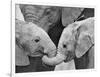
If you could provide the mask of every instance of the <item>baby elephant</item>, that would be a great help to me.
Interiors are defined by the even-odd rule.
[[[93,68],[94,66],[94,17],[92,17],[81,21],[77,21],[69,25],[63,30],[61,37],[59,41],[57,54],[56,56],[52,58],[47,58],[49,57],[45,56],[42,58],[44,62],[45,63],[51,65],[56,65],[62,63],[64,60],[64,62],[68,62],[72,60],[76,57],[79,58],[83,56],[87,51],[88,53],[88,58],[87,56],[88,61],[87,68]]]
[[[15,24],[15,32],[16,46],[15,44],[16,48],[15,46],[16,50],[16,54],[15,52],[16,57],[15,60],[16,58],[15,62],[16,62],[15,64],[19,66],[24,66],[29,65],[28,55],[35,57],[39,57],[44,55],[42,54],[45,54],[49,56],[50,57],[54,57],[56,53],[56,47],[54,43],[52,41],[49,36],[43,29],[32,23],[31,22],[29,23],[22,21],[16,19]]]

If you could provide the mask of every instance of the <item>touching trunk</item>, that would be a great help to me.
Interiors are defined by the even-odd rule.
[[[55,57],[57,53],[57,50],[56,50],[57,49],[54,43],[52,42],[52,40],[50,39],[50,37],[48,37],[45,40],[43,40],[44,41],[42,44],[42,45],[44,47],[44,52],[43,53],[46,53],[48,55],[48,57],[52,58],[51,57]],[[46,40],[46,41],[45,40]],[[45,43],[45,44],[44,44]]]
[[[55,57],[57,52],[55,48],[54,50],[49,50],[48,54],[47,52],[48,57],[53,58],[51,57]],[[48,51],[47,49],[46,51]]]
[[[47,56],[43,56],[42,60],[45,64],[50,65],[52,66],[57,65],[63,62],[66,58],[67,57],[59,53],[54,57],[52,57],[52,58]]]

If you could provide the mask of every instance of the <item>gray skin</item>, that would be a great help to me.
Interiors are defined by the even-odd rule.
[[[74,60],[75,55],[78,59],[79,58],[85,54],[88,50],[90,50],[89,52],[91,56],[89,58],[90,61],[91,59],[90,66],[93,67],[93,61],[94,63],[93,58],[93,54],[92,54],[94,50],[93,51],[94,45],[94,18],[91,17],[91,18],[86,19],[82,21],[78,21],[69,25],[63,30],[61,37],[59,41],[57,54],[56,56],[52,58],[48,58],[47,56],[44,56],[42,59],[45,64],[52,65],[52,66],[55,65],[62,63],[63,61],[67,62],[72,60],[73,58]],[[91,58],[92,56],[92,60]]]
[[[48,6],[34,5],[20,4],[20,8],[25,20],[25,21],[30,22],[32,22],[36,24],[42,28],[47,32],[49,32],[47,31],[55,25],[51,25],[57,22],[60,17],[59,13],[60,15],[60,11],[61,12],[59,7],[53,6]]]
[[[16,56],[16,62],[17,61],[20,66],[20,63],[19,62],[24,61],[23,63],[27,62],[26,63],[28,62],[24,60],[20,60],[23,59],[26,59],[22,57],[24,57],[28,55],[35,57],[42,56],[44,55],[41,53],[44,53],[48,55],[48,57],[54,57],[56,54],[56,47],[55,45],[50,38],[46,32],[41,28],[34,24],[30,22],[31,23],[27,23],[23,21],[21,21],[16,19],[15,31],[16,43],[16,51],[17,55]],[[22,55],[20,55],[21,53],[22,52],[23,52]],[[26,65],[24,64],[22,64],[21,62],[22,65]],[[20,50],[21,52],[19,52]],[[20,56],[20,59],[19,58]]]

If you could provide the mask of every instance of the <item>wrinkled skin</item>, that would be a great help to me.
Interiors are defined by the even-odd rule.
[[[79,58],[85,54],[86,52],[90,50],[90,52],[93,53],[94,41],[94,18],[92,17],[90,18],[89,18],[85,20],[76,22],[72,24],[68,25],[68,27],[66,27],[62,33],[58,46],[57,56],[56,54],[56,56],[52,58],[47,58],[49,57],[45,56],[42,58],[43,62],[49,65],[56,65],[62,63],[63,61],[67,62],[72,60],[73,58],[74,60],[75,55],[78,59]],[[92,58],[92,59],[90,66],[92,66],[91,68],[93,68],[93,58]],[[90,60],[91,60],[91,59],[89,56]],[[93,54],[92,55],[92,57],[93,57]]]
[[[62,22],[63,26],[67,26],[72,23],[74,23],[74,22],[80,15],[84,9],[85,8],[73,7],[66,7],[62,8]]]
[[[53,27],[53,25],[51,25],[58,21],[60,14],[59,16],[60,10],[60,8],[55,6],[45,6],[41,5],[43,6],[39,5],[30,5],[26,4],[25,6],[25,4],[21,4],[20,7],[23,15],[26,22],[32,22],[36,24],[40,27],[43,28],[47,33],[49,29]]]
[[[20,3],[20,7],[22,12],[24,16],[25,21],[30,22],[32,22],[43,28],[47,33],[49,29],[53,27],[53,24],[57,22],[60,17],[60,13],[61,14],[61,18],[62,20],[61,19],[63,26],[68,26],[66,25],[70,24],[74,22],[74,20],[76,20],[79,15],[80,15],[84,8],[80,8],[76,7],[77,8],[73,7],[65,7],[61,8],[63,7],[54,6],[50,6],[36,5],[21,4]]]
[[[29,55],[35,57],[39,56],[43,56],[43,54],[45,54],[49,56],[50,57],[54,57],[56,53],[56,47],[52,41],[51,40],[47,33],[41,28],[36,25],[32,23],[27,23],[23,21],[18,20],[16,19],[15,31],[16,33],[15,32],[16,42],[16,54],[17,52],[16,57],[16,65],[25,65],[25,63],[29,64],[28,61],[22,60],[21,60],[22,58],[27,60],[29,59],[23,58],[24,57],[22,56],[27,57],[27,55]],[[20,59],[19,57],[20,55]],[[20,51],[22,52],[19,52]],[[23,61],[25,62],[22,62]]]

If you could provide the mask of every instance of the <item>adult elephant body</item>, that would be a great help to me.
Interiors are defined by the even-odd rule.
[[[69,25],[67,25],[69,26],[65,28],[62,33],[58,46],[58,51],[56,56],[52,58],[47,58],[49,57],[45,56],[42,58],[45,63],[51,65],[56,65],[62,63],[63,61],[68,62],[75,58],[75,57],[79,58],[81,57],[88,52],[89,52],[88,55],[87,59],[88,59],[87,69],[88,68],[93,68],[94,66],[94,53],[93,55],[94,51],[94,18],[92,17],[87,19],[86,19],[82,21],[78,21]]]
[[[16,19],[15,31],[16,33],[15,32],[16,46],[16,59],[15,63],[16,62],[15,64],[18,66],[22,66],[29,65],[28,56],[28,55],[34,57],[39,57],[44,55],[42,54],[45,54],[49,56],[50,57],[54,57],[56,53],[56,47],[54,43],[53,43],[48,35],[43,29],[32,23],[27,23],[23,21],[18,20]]]

